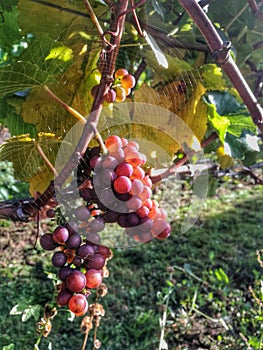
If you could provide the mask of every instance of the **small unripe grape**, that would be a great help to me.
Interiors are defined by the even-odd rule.
[[[133,75],[129,74],[126,75],[121,78],[121,82],[122,86],[126,89],[130,89],[134,87],[136,83],[136,81]]]
[[[115,79],[117,79],[121,78],[126,75],[129,74],[127,70],[124,68],[119,68],[119,69],[115,71],[114,75]]]
[[[124,88],[122,87],[117,87],[116,90],[116,102],[124,102],[126,98],[126,92]]]

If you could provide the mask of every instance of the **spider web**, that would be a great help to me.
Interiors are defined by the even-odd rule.
[[[14,129],[20,130],[19,122],[22,126],[22,133],[38,139],[38,132],[54,134],[53,143],[44,144],[45,155],[54,162],[54,153],[60,141],[64,139],[56,165],[58,172],[69,158],[75,146],[82,129],[73,117],[43,92],[42,84],[48,84],[61,99],[86,116],[92,103],[83,101],[83,94],[87,93],[90,99],[90,92],[79,88],[82,80],[92,84],[82,68],[95,63],[101,48],[94,31],[93,24],[89,23],[86,16],[49,7],[44,7],[40,2],[22,1],[20,10],[30,9],[25,24],[32,33],[37,32],[38,26],[43,25],[43,32],[41,36],[32,39],[27,50],[21,55],[22,59],[16,67],[0,71],[0,80],[8,92],[16,91],[12,96],[8,95],[5,101],[9,107],[8,118],[14,118]],[[120,50],[116,68],[125,66],[134,74],[144,56],[147,63],[146,74],[150,75],[151,86],[144,85],[134,93],[135,108],[131,108],[133,99],[127,99],[128,103],[117,104],[113,107],[105,107],[102,112],[98,128],[104,138],[113,133],[121,134],[130,139],[137,139],[153,167],[160,168],[171,165],[175,153],[183,147],[187,153],[184,143],[189,143],[200,149],[199,141],[204,135],[205,130],[194,130],[201,133],[197,138],[190,128],[198,124],[195,113],[197,104],[203,93],[201,82],[202,78],[199,70],[184,62],[185,52],[172,46],[162,54],[153,36],[146,41],[141,38],[135,46],[124,43]],[[164,186],[158,199],[168,208],[170,222],[176,216],[181,197],[180,177],[175,176],[170,178],[169,184],[174,183],[173,191],[175,195],[173,199],[169,196],[172,187]],[[40,188],[40,193],[45,189],[40,185],[53,178],[52,172],[46,168],[42,159],[32,161],[30,165],[34,186]],[[6,158],[11,154],[15,154],[16,169],[23,168],[32,149],[22,143],[10,142]],[[188,127],[186,138],[181,138],[178,132],[172,135],[169,129],[176,129],[179,118],[184,120]],[[50,32],[50,26],[55,14],[60,15],[60,20],[54,22]],[[144,114],[149,116],[143,122],[139,117]],[[118,233],[114,245],[121,241]],[[44,16],[41,12],[41,8],[48,11]],[[198,214],[201,208],[197,208],[194,217]],[[165,64],[163,60],[167,60],[167,68],[163,68]],[[181,132],[187,130],[181,125]],[[18,80],[12,79],[15,73]],[[60,4],[55,0],[52,5]],[[84,41],[80,41],[79,38],[86,40],[86,47]],[[45,20],[50,13],[50,20]],[[106,7],[102,7],[102,14]],[[71,44],[68,49],[67,42]],[[33,174],[35,168],[39,169]]]

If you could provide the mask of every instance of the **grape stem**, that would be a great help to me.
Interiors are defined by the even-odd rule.
[[[162,174],[154,176],[151,177],[152,183],[155,184],[168,177],[175,174],[177,172],[178,168],[182,166],[184,164],[195,154],[196,154],[196,151],[192,151],[185,154],[184,155],[184,156],[176,162],[165,171]],[[214,132],[205,140],[201,143],[201,147],[204,148],[208,146],[211,143],[218,138],[218,135]]]
[[[41,157],[44,161],[48,167],[52,172],[55,175],[53,176],[58,176],[58,174],[56,170],[45,154],[43,150],[39,144],[36,140],[34,140],[34,144],[37,150]]]
[[[254,123],[260,130],[262,141],[263,139],[263,110],[247,83],[233,59],[230,53],[231,49],[231,42],[227,41],[223,42],[212,23],[199,4],[197,0],[179,0],[181,5],[193,20],[206,40],[215,62],[221,66],[240,95],[247,107]],[[251,5],[252,1],[250,1]],[[254,6],[255,2],[253,2]]]

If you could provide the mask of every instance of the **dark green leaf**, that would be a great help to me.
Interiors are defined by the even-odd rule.
[[[15,345],[14,344],[10,344],[6,346],[4,346],[2,350],[15,350]]]
[[[55,82],[55,78],[47,72],[42,70],[36,65],[29,62],[17,62],[13,64],[3,68],[0,71],[0,97],[18,91],[28,88],[31,88],[35,86],[43,85],[49,83]]]
[[[242,132],[244,133],[240,137],[236,137],[233,135],[229,133],[226,134],[225,143],[225,150],[227,154],[233,158],[243,159],[246,153],[246,152],[251,151],[257,152],[259,151],[259,147],[257,141],[257,136],[255,135],[251,135],[251,134],[247,132]]]
[[[156,0],[152,0],[152,5],[157,13],[161,16],[164,21],[164,11],[165,11],[162,5]]]
[[[226,117],[230,120],[230,124],[227,131],[233,135],[239,138],[244,131],[254,133],[256,132],[256,127],[252,120],[252,118],[250,116],[241,114],[235,114],[237,115],[228,116]]]
[[[36,136],[36,130],[34,125],[27,123],[25,123],[21,117],[16,112],[14,107],[6,102],[3,98],[0,101],[0,123],[8,128],[12,136],[19,135],[27,133],[32,137]]]
[[[12,8],[12,10],[8,12],[4,11],[2,15],[2,22],[0,19],[0,47],[6,51],[11,51],[14,43],[18,43],[21,39],[21,35],[19,29],[19,27],[17,21],[17,10],[16,8]]]
[[[6,11],[12,11],[13,7],[17,6],[18,2],[18,0],[1,0],[1,1],[0,5],[3,11],[5,10]]]
[[[226,91],[224,92],[218,91],[214,91],[207,94],[207,99],[210,104],[214,104],[216,107],[217,113],[221,115],[222,116],[226,116],[226,115],[235,113],[238,110],[240,110],[241,106],[240,104],[233,95]]]

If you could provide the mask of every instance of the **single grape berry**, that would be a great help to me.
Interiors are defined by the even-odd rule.
[[[61,251],[58,251],[57,253],[56,251],[52,257],[52,262],[53,266],[57,267],[61,267],[65,265],[67,261],[67,255]]]
[[[96,269],[90,269],[86,272],[85,277],[86,275],[86,287],[89,288],[96,288],[100,286],[102,282],[102,276],[100,272]]]
[[[70,249],[78,249],[80,245],[82,240],[80,234],[76,233],[75,233],[71,235],[66,242],[66,246]]]
[[[90,216],[90,212],[88,208],[86,206],[82,205],[78,207],[77,207],[75,211],[75,216],[78,220],[82,221],[86,221],[88,220]]]
[[[81,316],[85,314],[87,312],[88,308],[88,303],[86,297],[82,294],[74,294],[70,299],[68,303],[68,307],[70,311],[71,311],[77,316]]]
[[[132,183],[130,179],[126,176],[118,176],[114,181],[114,189],[117,193],[124,194],[128,193],[131,189],[132,187]]]
[[[100,254],[96,253],[93,258],[92,260],[88,260],[86,265],[88,269],[94,269],[98,270],[102,268],[104,268],[103,267],[105,263],[105,257]]]
[[[121,79],[121,85],[126,89],[130,89],[134,87],[136,83],[135,77],[134,76],[130,74],[128,74],[124,75]]]
[[[74,294],[67,289],[65,288],[63,289],[58,293],[57,300],[58,305],[63,306],[68,305],[70,299],[73,295]]]
[[[118,102],[124,102],[126,98],[126,90],[122,87],[117,87],[116,90],[116,97],[115,101]]]
[[[73,272],[73,269],[69,266],[62,266],[59,270],[58,275],[59,279],[64,282],[71,272]]]
[[[56,211],[53,209],[48,209],[46,213],[47,217],[50,218],[54,218],[56,214]]]
[[[91,259],[93,258],[95,254],[95,250],[94,246],[93,246],[89,244],[84,244],[80,246],[78,250],[78,256],[83,259]]]
[[[116,91],[114,89],[110,89],[110,91],[109,89],[105,96],[105,101],[108,103],[113,103],[115,101],[116,97]]]
[[[41,247],[45,250],[50,251],[54,250],[58,245],[58,243],[54,241],[53,236],[52,234],[48,233],[46,233],[40,237],[40,243]]]
[[[66,242],[69,237],[69,232],[67,228],[63,226],[58,226],[54,231],[52,236],[54,240],[55,241],[62,244]]]
[[[75,270],[71,272],[66,279],[66,285],[68,289],[72,292],[79,292],[83,290],[85,288],[86,284],[86,278],[84,274],[80,271],[79,270]]]
[[[122,146],[122,142],[120,137],[115,135],[109,135],[105,141],[105,145],[107,149],[111,152],[115,152],[119,150]]]
[[[119,68],[119,69],[115,71],[114,75],[115,79],[117,79],[121,78],[126,75],[129,74],[127,70],[124,68]]]

